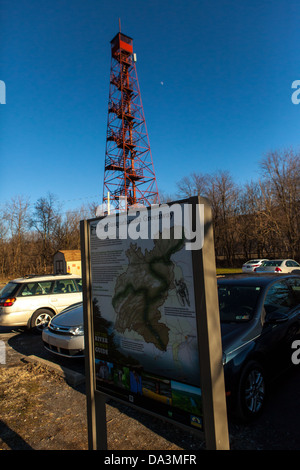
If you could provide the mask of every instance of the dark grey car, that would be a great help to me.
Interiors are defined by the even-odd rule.
[[[243,275],[229,279],[223,278],[218,280],[218,286],[222,339],[225,382],[229,408],[238,416],[244,420],[252,419],[261,413],[265,402],[267,379],[278,367],[285,355],[291,357],[291,342],[300,330],[300,276],[282,275],[278,278],[273,275],[244,277]]]

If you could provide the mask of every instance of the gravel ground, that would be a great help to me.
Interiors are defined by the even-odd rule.
[[[67,384],[64,378],[38,365],[21,363],[12,367],[2,368],[0,372],[0,399],[1,403],[0,450],[24,450],[28,449],[41,450],[88,450],[86,410],[86,398],[82,386],[75,388]],[[171,426],[164,426],[163,433],[161,421],[137,413],[130,408],[116,404],[106,404],[107,417],[108,449],[113,450],[177,450],[184,449],[195,450],[201,448],[202,443],[188,434]],[[171,433],[171,440],[167,438],[168,428]]]
[[[38,361],[34,363],[28,362],[28,355],[36,353],[36,358],[50,359],[41,346],[41,339],[24,332],[2,331],[0,337],[6,343],[6,363],[0,367],[0,450],[88,450],[85,385],[83,381],[73,386],[58,372],[45,367]],[[298,419],[300,412],[300,369],[294,368],[286,371],[274,384],[273,391],[263,416],[260,420],[247,426],[229,423],[230,445],[231,450],[300,450],[300,437],[298,431]],[[110,400],[106,405],[108,444],[108,450],[155,450],[168,451],[175,450],[196,451],[205,449],[205,441],[170,424]],[[72,366],[76,373],[84,373],[83,362]]]

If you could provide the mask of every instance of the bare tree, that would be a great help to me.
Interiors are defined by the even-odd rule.
[[[30,204],[29,199],[23,196],[16,196],[5,204],[3,214],[3,220],[6,221],[10,238],[10,269],[12,273],[22,273],[24,265],[24,258],[26,253],[25,242],[26,234],[28,230],[30,214]]]
[[[171,193],[167,193],[163,191],[160,191],[160,202],[161,204],[170,203],[177,200],[181,196],[172,195]]]
[[[210,186],[208,192],[208,199],[211,201],[214,225],[215,241],[216,254],[218,255],[224,254],[227,264],[231,265],[234,260],[235,244],[235,236],[237,220],[236,216],[238,212],[237,208],[238,192],[238,187],[234,182],[232,177],[228,171],[220,171],[210,176]]]
[[[29,214],[30,207],[30,203],[28,198],[20,195],[13,198],[5,204],[3,214],[3,219],[7,222],[11,237],[12,236],[16,236],[20,239],[22,237],[28,228],[30,213]]]
[[[208,192],[209,185],[210,179],[209,175],[193,172],[188,176],[184,176],[177,184],[177,196],[180,197],[186,197],[186,198],[198,195],[199,196],[206,196]]]
[[[236,233],[238,241],[236,250],[241,252],[244,258],[248,259],[253,256],[261,258],[265,256],[268,249],[268,238],[267,236],[268,232],[266,220],[264,213],[264,209],[263,200],[259,183],[257,182],[249,182],[241,191],[238,198],[238,210],[239,214],[238,218],[238,222],[236,226]]]
[[[4,278],[8,268],[8,258],[7,254],[8,242],[6,237],[7,235],[7,231],[8,231],[3,220],[4,216],[2,210],[0,213],[0,261],[1,259],[0,268],[0,276],[2,279]]]
[[[61,217],[59,211],[56,197],[52,193],[48,193],[46,197],[42,197],[38,199],[34,206],[34,211],[31,220],[31,226],[36,230],[39,235],[39,238],[41,242],[41,257],[44,271],[46,272],[48,267],[52,264],[52,257],[56,248],[53,249],[53,236],[57,227],[61,222]]]
[[[268,229],[270,233],[279,245],[278,248],[283,249],[286,256],[295,257],[299,255],[300,251],[300,177],[300,154],[296,153],[292,150],[286,150],[282,152],[269,152],[261,162],[262,176],[260,183],[261,190],[264,202],[264,214],[268,222]]]

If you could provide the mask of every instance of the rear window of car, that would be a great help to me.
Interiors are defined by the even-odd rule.
[[[0,294],[0,298],[8,297],[14,295],[16,295],[15,294],[20,286],[20,284],[14,282],[10,282],[7,284],[1,289]]]
[[[235,322],[246,322],[252,319],[254,314],[259,296],[261,291],[261,287],[251,286],[241,286],[223,285],[223,284],[218,287],[220,318],[221,323]]]
[[[296,262],[292,260],[290,260],[286,262],[286,266],[289,267],[299,267],[299,264]]]

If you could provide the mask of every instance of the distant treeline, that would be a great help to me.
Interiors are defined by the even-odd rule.
[[[300,153],[292,150],[270,152],[260,162],[257,179],[241,186],[235,182],[229,172],[221,170],[213,174],[206,174],[195,172],[183,177],[177,184],[177,191],[175,195],[167,195],[162,193],[161,202],[166,202],[197,195],[207,197],[211,202],[214,225],[215,248],[217,264],[229,267],[240,266],[242,261],[255,257],[289,257],[300,261]],[[53,255],[58,249],[80,249],[80,234],[79,223],[82,219],[94,217],[96,213],[97,203],[92,203],[74,210],[65,211],[62,203],[52,194],[48,193],[46,197],[41,197],[33,204],[25,196],[17,196],[0,205],[0,277],[5,278],[37,273],[53,272]]]
[[[48,193],[45,197],[41,197],[33,205],[25,196],[17,196],[2,205],[0,211],[0,278],[6,278],[31,274],[53,273],[53,256],[56,251],[63,249],[80,249],[80,220],[95,217],[97,203],[92,203],[75,210],[65,211],[62,205],[52,193]]]
[[[255,257],[263,258],[288,257],[300,261],[300,153],[291,149],[280,152],[270,152],[260,161],[257,180],[241,186],[235,182],[229,172],[221,170],[213,174],[203,174],[195,171],[188,176],[184,176],[178,183],[176,197],[189,197],[196,194],[207,197],[210,201],[212,206],[214,225],[215,249],[218,264],[229,267],[240,266],[242,261]],[[174,196],[165,196],[164,201],[173,200]]]

